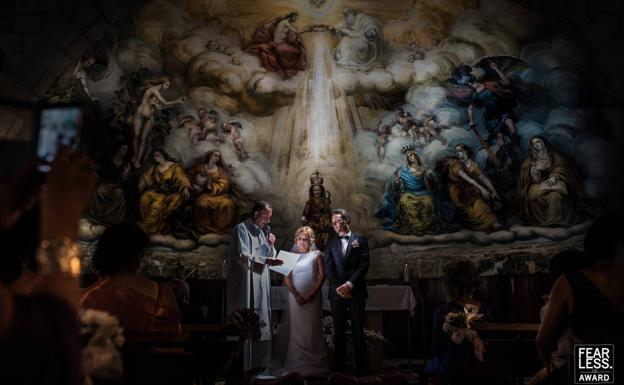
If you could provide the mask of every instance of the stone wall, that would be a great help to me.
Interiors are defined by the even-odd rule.
[[[530,274],[547,272],[549,259],[559,251],[574,249],[582,250],[583,235],[578,235],[561,242],[543,239],[486,246],[472,247],[468,245],[423,246],[408,246],[395,244],[371,250],[368,278],[379,280],[403,280],[403,267],[407,264],[411,277],[434,278],[444,276],[443,269],[446,264],[454,260],[469,259],[477,265],[480,275],[489,276],[499,274]],[[223,278],[223,264],[227,257],[227,249],[222,249],[221,254],[215,254],[214,250],[201,246],[195,250],[181,252],[163,248],[152,248],[147,251],[143,266],[144,272],[151,276],[174,278],[181,278],[192,273],[193,277],[205,279]],[[93,253],[93,244],[84,244],[88,256]],[[90,262],[87,256],[85,263],[88,271]]]

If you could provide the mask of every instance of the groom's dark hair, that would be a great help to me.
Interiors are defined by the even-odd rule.
[[[333,212],[334,215],[340,215],[344,221],[348,224],[350,224],[350,216],[346,210],[341,208],[337,209],[336,208]]]
[[[260,200],[261,201],[256,201],[253,206],[251,213],[251,217],[254,218],[261,212],[264,210],[273,208],[269,202]]]

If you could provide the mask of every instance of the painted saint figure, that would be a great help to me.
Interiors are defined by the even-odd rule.
[[[388,54],[388,45],[383,35],[383,29],[381,24],[377,19],[356,11],[350,8],[345,8],[343,12],[345,20],[336,25],[332,30],[336,36],[340,37],[340,41],[334,52],[334,57],[337,64],[345,68],[358,71],[365,71],[384,66],[386,62]]]
[[[123,222],[126,216],[127,208],[127,203],[126,186],[130,179],[131,175],[131,166],[127,158],[129,147],[125,143],[119,145],[112,157],[98,163],[96,171],[97,181],[95,193],[87,214],[90,220],[96,223],[106,226]]]
[[[141,104],[138,107],[133,120],[133,148],[134,154],[133,163],[135,168],[140,168],[148,138],[154,124],[154,114],[163,106],[167,106],[182,102],[187,99],[184,96],[173,101],[168,101],[164,99],[160,92],[170,88],[170,81],[166,76],[147,82],[143,89]]]
[[[222,137],[230,139],[235,149],[238,158],[241,160],[247,159],[250,156],[246,150],[242,140],[242,136],[240,133],[240,129],[242,129],[242,125],[238,121],[230,120],[222,124],[221,133]]]
[[[77,80],[81,89],[84,93],[91,101],[95,102],[98,100],[93,97],[89,91],[87,84],[87,71],[96,63],[96,59],[94,55],[86,53],[81,59],[73,69],[72,74],[75,80]]]
[[[440,130],[446,127],[437,122],[435,115],[428,113],[423,113],[417,121],[416,120],[417,127],[411,129],[409,133],[415,143],[420,143],[427,144],[437,139],[443,144],[447,143],[446,139],[440,135]]]
[[[466,144],[458,144],[455,148],[458,157],[451,157],[443,160],[436,166],[441,174],[448,180],[448,193],[451,201],[457,210],[457,219],[469,228],[475,230],[497,230],[502,227],[497,218],[492,206],[497,205],[500,199],[490,180],[482,172],[479,166],[473,159],[473,152]]]
[[[495,71],[499,78],[499,81],[484,81],[478,80],[470,73],[464,74],[462,80],[466,82],[473,90],[470,99],[470,103],[468,109],[468,123],[470,128],[475,127],[474,116],[474,112],[475,108],[483,108],[485,112],[484,116],[486,128],[490,135],[495,137],[499,147],[509,154],[507,156],[511,159],[504,137],[505,135],[509,137],[513,148],[517,150],[517,144],[518,138],[515,123],[516,117],[513,111],[516,105],[516,100],[510,85],[510,81],[506,75],[501,71],[495,63],[489,62],[490,68]]]
[[[146,233],[151,234],[157,233],[166,234],[169,229],[168,219],[183,202],[190,197],[190,192],[191,184],[188,177],[180,165],[176,163],[161,150],[156,149],[153,153],[153,159],[155,164],[148,169],[142,176],[139,183],[139,189],[141,192],[140,203],[140,208],[141,220],[140,225]]]
[[[246,52],[259,56],[263,67],[270,71],[280,73],[285,79],[290,78],[297,74],[297,72],[304,70],[306,62],[304,48],[299,32],[293,25],[297,20],[299,16],[297,12],[292,12],[284,16],[279,16],[269,20],[255,30],[251,40],[251,44],[247,47]]]
[[[431,170],[425,169],[413,146],[403,147],[402,153],[406,159],[406,163],[397,169],[387,182],[385,192],[375,214],[376,218],[385,219],[384,229],[404,234],[414,234],[437,233],[443,226],[443,222],[440,217],[428,180],[432,175]]]
[[[194,148],[193,141],[198,137],[200,129],[197,121],[192,115],[183,115],[177,118],[177,126],[172,128],[167,136],[164,137],[163,144],[163,150],[178,162],[184,167],[188,167],[195,161],[197,154]]]
[[[73,68],[67,70],[52,86],[46,93],[45,98],[47,102],[52,104],[59,103],[64,103],[75,102],[76,97],[82,92],[90,101],[97,102],[97,100],[90,92],[87,83],[88,71],[93,67],[96,62],[96,57],[91,53],[85,53],[75,65]]]
[[[388,142],[391,130],[391,126],[387,124],[383,124],[378,126],[377,133],[377,138],[376,145],[378,157],[382,160],[385,158],[385,147]]]
[[[575,200],[582,188],[579,178],[575,171],[575,167],[557,151],[549,145],[545,137],[535,136],[529,141],[529,155],[522,165],[518,183],[520,211],[524,220],[533,225],[542,226],[564,226],[573,223]]]
[[[222,157],[221,152],[216,149],[206,154],[206,162],[195,165],[191,170],[193,190],[198,194],[195,199],[194,208],[195,228],[199,234],[215,233],[220,234],[224,234],[230,231],[233,223],[235,211],[235,203],[229,195],[230,183],[228,173],[229,166],[224,163]]]
[[[395,136],[407,137],[413,129],[417,129],[417,125],[410,112],[405,111],[402,107],[398,107],[395,113],[396,119],[392,128],[392,134]]]
[[[198,134],[194,137],[195,141],[192,144],[197,145],[199,141],[211,141],[218,144],[223,143],[224,139],[220,136],[218,125],[218,118],[217,113],[213,110],[207,111],[202,108],[198,110],[198,114],[200,125],[200,130]]]

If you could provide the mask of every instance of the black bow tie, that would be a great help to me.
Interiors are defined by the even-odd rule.
[[[345,236],[339,236],[339,239],[343,240],[341,239],[347,239],[348,241],[349,237],[348,235],[343,235]]]

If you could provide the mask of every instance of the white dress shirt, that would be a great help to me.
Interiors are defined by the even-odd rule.
[[[346,251],[348,247],[349,241],[349,237],[350,239],[352,232],[350,231],[346,234],[339,234],[339,236],[347,236],[348,238],[341,238],[340,240],[342,245],[342,249],[343,257],[347,256],[346,255]],[[346,284],[351,288],[349,289],[353,289],[354,285],[351,281],[347,281]]]

